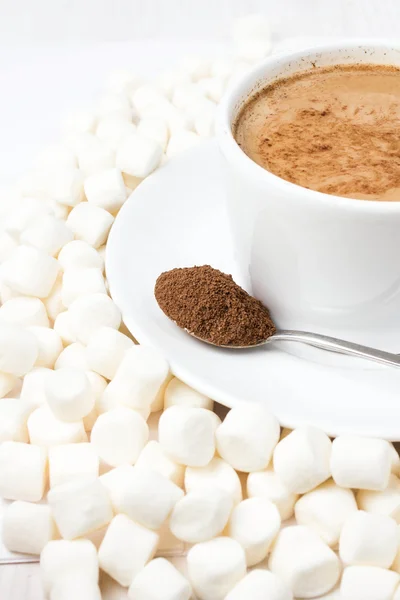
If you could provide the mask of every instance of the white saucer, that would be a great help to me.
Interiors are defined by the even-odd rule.
[[[222,350],[197,341],[182,331],[165,317],[154,300],[153,291],[156,279],[161,272],[177,267],[209,264],[231,274],[238,283],[244,284],[235,262],[225,209],[225,196],[221,158],[215,142],[210,140],[166,164],[139,186],[121,210],[112,229],[108,242],[106,264],[111,293],[122,312],[125,323],[139,342],[159,348],[168,358],[175,376],[221,403],[231,407],[242,401],[264,402],[278,418],[282,425],[293,428],[302,424],[310,424],[323,428],[329,435],[356,433],[400,441],[400,370],[393,368],[370,369],[370,363],[346,362],[341,367],[326,363],[327,353],[317,350],[323,364],[287,353],[277,346],[244,351]]]

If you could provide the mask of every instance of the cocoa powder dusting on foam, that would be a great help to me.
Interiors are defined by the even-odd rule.
[[[233,277],[207,265],[188,268],[177,268],[161,274],[156,281],[155,290],[155,297],[162,311],[179,326],[194,334],[198,337],[218,345],[245,346],[252,345],[265,339],[276,331],[275,326],[270,317],[268,309],[234,282]]]

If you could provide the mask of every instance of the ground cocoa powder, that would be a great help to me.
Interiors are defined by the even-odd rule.
[[[252,345],[267,338],[277,330],[271,318],[268,309],[234,282],[233,277],[206,265],[189,268],[177,268],[161,274],[156,281],[155,290],[155,297],[160,307],[166,315],[181,327],[201,338],[218,345],[243,346]]]

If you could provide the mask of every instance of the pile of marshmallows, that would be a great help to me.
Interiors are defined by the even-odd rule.
[[[331,441],[325,433],[310,427],[281,432],[277,420],[261,406],[246,404],[230,410],[223,423],[213,411],[213,401],[172,377],[167,361],[154,349],[136,345],[122,326],[120,312],[108,294],[104,271],[104,251],[111,224],[130,192],[163,161],[213,133],[215,107],[229,82],[272,49],[265,18],[253,16],[239,20],[234,27],[236,59],[187,59],[175,69],[162,75],[156,85],[143,84],[126,71],[112,75],[108,91],[94,112],[76,114],[67,121],[64,143],[46,150],[1,210],[0,262],[0,496],[9,501],[4,514],[3,540],[8,550],[40,556],[43,585],[49,600],[100,600],[99,568],[128,590],[128,597],[137,600],[266,600],[327,597],[348,600],[400,600],[400,562],[398,521],[400,517],[400,458],[392,445],[382,440],[345,436]],[[165,534],[188,545],[186,579],[166,558],[154,558],[157,551],[165,550]],[[159,411],[158,439],[149,440],[148,416]],[[341,579],[340,596],[332,591]],[[294,515],[297,523],[284,523]]]

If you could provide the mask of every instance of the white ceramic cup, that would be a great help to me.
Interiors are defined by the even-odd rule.
[[[284,180],[262,168],[245,155],[232,136],[232,125],[242,105],[254,92],[277,79],[318,66],[359,63],[400,65],[400,49],[383,42],[354,41],[310,49],[286,55],[273,56],[252,70],[230,89],[220,106],[217,122],[217,138],[227,166],[228,208],[236,256],[244,275],[250,275],[252,293],[269,307],[276,324],[281,328],[320,332],[400,352],[400,202],[390,202],[355,200],[330,195],[307,189]]]

